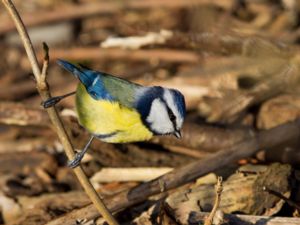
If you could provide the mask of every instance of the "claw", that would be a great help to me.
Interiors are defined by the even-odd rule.
[[[44,108],[49,108],[53,106],[59,102],[62,98],[59,96],[58,97],[54,97],[50,98],[45,101],[41,103]]]
[[[75,167],[79,166],[81,161],[84,156],[85,153],[87,152],[88,148],[90,145],[94,137],[95,136],[91,136],[91,137],[88,142],[85,146],[84,148],[81,152],[77,152],[75,155],[74,159],[68,162],[68,167],[73,168],[77,168]]]
[[[80,163],[84,155],[84,154],[81,153],[83,152],[78,152],[77,154],[76,152],[74,159],[70,161],[69,160],[67,165],[69,165],[67,166],[73,169],[80,165]]]
[[[60,96],[52,97],[41,103],[41,104],[44,108],[48,108],[53,106],[63,99],[70,96],[75,94],[77,92],[73,92]]]

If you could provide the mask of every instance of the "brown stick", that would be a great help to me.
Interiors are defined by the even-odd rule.
[[[291,61],[286,61],[286,65],[283,66],[281,70],[273,74],[273,76],[261,82],[248,91],[239,93],[237,91],[235,97],[231,94],[225,94],[223,98],[208,98],[206,102],[202,102],[199,106],[199,111],[203,112],[207,111],[209,113],[203,113],[207,120],[207,121],[214,122],[218,121],[219,122],[229,123],[235,120],[247,109],[252,106],[262,102],[270,98],[278,95],[282,93],[288,89],[295,87],[294,84],[298,83],[299,77],[299,71],[297,65],[290,62]]]
[[[70,60],[95,59],[99,60],[116,59],[120,60],[121,59],[126,60],[147,61],[156,60],[168,62],[193,63],[199,63],[200,56],[190,51],[178,50],[163,49],[141,50],[112,49],[104,49],[92,47],[86,47],[84,48],[58,49],[53,49],[51,52],[51,57],[55,60],[58,58],[68,59]],[[42,55],[41,51],[38,55]]]
[[[49,119],[47,115],[40,109],[35,109],[31,107],[29,107],[21,103],[9,102],[0,102],[0,123],[7,124],[26,126],[29,125],[48,126],[49,124]]]
[[[111,167],[113,168],[104,168],[94,174],[90,179],[92,183],[96,183],[117,182],[126,182],[133,181],[142,182],[151,180],[156,178],[171,171],[174,168],[166,167],[148,167],[120,168],[115,168]]]
[[[46,141],[46,138],[38,138],[40,139],[35,138],[33,139],[27,139],[21,140],[15,141],[17,140],[13,140],[7,141],[9,140],[1,141],[0,150],[0,154],[5,153],[27,152],[33,151],[39,149],[43,149],[46,145],[48,148],[49,144],[49,137]]]
[[[257,152],[259,149],[270,148],[291,139],[300,137],[300,120],[297,121],[279,126],[266,131],[258,132],[256,135],[254,132],[252,137],[227,149],[220,151],[204,159],[198,160],[183,167],[176,169],[171,172],[152,181],[140,185],[130,190],[125,191],[113,197],[106,199],[106,203],[109,209],[113,211],[117,211],[143,201],[152,195],[160,193],[163,185],[163,190],[166,191],[177,187],[192,181],[199,177],[224,166],[233,163],[242,158],[248,157]],[[96,218],[98,214],[92,204],[79,210],[73,211],[65,216],[59,218],[48,223],[48,225],[73,224],[75,219],[83,216],[89,220]]]
[[[232,0],[228,1],[196,0],[191,1],[173,0],[166,0],[162,1],[156,0],[141,1],[135,0],[130,0],[123,4],[119,2],[103,2],[87,4],[62,6],[56,8],[58,9],[45,12],[38,12],[34,14],[30,13],[24,15],[24,22],[28,27],[51,23],[64,21],[86,17],[101,14],[113,13],[117,13],[125,9],[133,9],[137,10],[153,8],[159,8],[163,7],[170,8],[191,7],[197,4],[206,4],[210,3],[219,6],[223,8],[229,9],[232,5],[234,1]],[[7,20],[3,20],[1,24],[0,29],[0,35],[14,30],[14,24]]]
[[[243,47],[249,38],[239,36],[239,35],[233,32],[229,32],[225,33],[222,31],[221,33],[216,32],[214,33],[210,32],[196,33],[190,33],[174,32],[173,36],[167,40],[167,45],[172,46],[179,46],[190,49],[198,49],[205,52],[212,52],[216,54],[241,54],[243,50]]]
[[[241,225],[255,224],[266,225],[277,225],[281,224],[288,225],[296,225],[300,224],[300,220],[299,218],[279,217],[256,216],[248,215],[240,215],[228,214],[224,214],[224,218],[223,216],[225,222],[220,224]],[[193,212],[191,218],[183,223],[180,224],[184,225],[197,224],[201,224],[206,216],[208,216],[208,213],[202,212]]]
[[[182,139],[177,139],[171,136],[158,137],[160,136],[154,137],[151,141],[154,143],[163,145],[168,146],[178,146],[191,148],[196,149],[199,151],[203,151],[212,152],[232,146],[237,143],[241,142],[251,137],[253,131],[251,129],[247,129],[241,128],[235,129],[221,128],[204,125],[199,125],[194,122],[186,122],[183,127],[182,134]]]
[[[40,70],[35,53],[33,49],[32,44],[25,27],[13,3],[9,0],[2,0],[2,1],[13,20],[19,33],[27,54],[32,67],[33,73],[35,77],[37,84],[37,88],[43,100],[50,98],[50,94],[46,80],[46,75],[48,64],[49,59],[47,50],[42,71]],[[88,179],[81,167],[77,167],[74,171],[84,189],[89,196],[91,200],[94,204],[100,214],[106,219],[109,224],[114,225],[118,224],[112,216],[91,184]],[[73,147],[71,143],[60,118],[57,112],[55,106],[51,108],[47,109],[47,111],[59,138],[64,148],[69,159],[72,159],[75,155]]]
[[[286,197],[282,194],[274,190],[267,188],[269,187],[264,187],[264,190],[270,194],[271,194],[279,198],[284,200],[286,202],[291,206],[295,208],[299,211],[300,211],[300,205],[299,205],[293,201]]]
[[[219,207],[221,199],[221,194],[223,189],[222,182],[222,177],[218,177],[217,184],[215,186],[216,191],[216,195],[215,202],[213,208],[206,219],[205,220],[204,225],[211,225],[213,224],[213,220],[216,214],[217,210]]]
[[[157,136],[150,140],[153,143],[162,145],[174,152],[192,156],[198,158],[202,158],[209,154],[234,145],[235,144],[250,138],[252,134],[252,130],[243,128],[231,129],[221,128],[204,125],[195,124],[194,122],[186,122],[183,127],[182,138],[178,139],[172,136],[167,136],[161,137]],[[23,103],[7,102],[0,102],[0,123],[13,125],[30,126],[50,126],[50,122],[44,110],[34,108]],[[65,126],[68,126],[67,121],[65,121]]]

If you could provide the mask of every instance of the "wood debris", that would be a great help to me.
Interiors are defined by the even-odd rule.
[[[56,59],[63,59],[84,65],[94,70],[103,71],[146,86],[155,85],[178,89],[184,94],[187,107],[187,113],[180,140],[170,136],[155,137],[148,142],[117,145],[95,141],[91,146],[87,156],[82,162],[82,167],[120,224],[153,225],[229,224],[240,225],[249,224],[276,225],[280,224],[299,225],[300,189],[299,165],[300,161],[300,99],[300,57],[299,53],[300,27],[300,4],[294,0],[271,1],[205,0],[184,1],[180,0],[150,0],[104,1],[80,0],[76,1],[36,0],[27,1],[13,0],[28,30],[41,65],[45,53],[41,42],[47,42],[49,49],[48,81],[52,97],[75,91],[78,81],[56,65]],[[72,170],[67,167],[67,158],[46,111],[42,107],[28,59],[22,46],[14,24],[3,7],[0,7],[0,36],[1,40],[0,83],[0,224],[58,225],[85,224],[106,224],[82,189]],[[89,138],[89,134],[78,123],[74,109],[75,101],[74,95],[58,103],[58,111],[74,148],[80,150]],[[219,176],[223,177],[222,190],[216,197],[215,185]]]

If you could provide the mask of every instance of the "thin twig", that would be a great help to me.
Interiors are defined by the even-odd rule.
[[[294,140],[299,138],[300,132],[300,120],[296,120],[296,121],[284,124],[269,130],[265,130],[255,133],[248,139],[210,155],[204,158],[191,163],[180,168],[177,168],[166,174],[154,180],[141,184],[136,187],[124,191],[112,197],[105,199],[108,207],[111,211],[115,212],[143,201],[152,195],[175,188],[192,181],[201,176],[235,162],[239,159],[249,157],[261,149],[268,149],[283,143],[289,140]],[[95,219],[98,215],[93,205],[88,205],[81,209],[73,211],[52,221],[47,223],[47,225],[60,225],[62,224],[67,225],[72,224],[73,218],[79,217],[81,215],[90,220]]]
[[[255,225],[253,224],[260,225],[277,225],[281,224],[288,225],[299,225],[300,223],[300,219],[298,218],[286,217],[277,217],[259,216],[251,215],[231,214],[224,214],[224,221],[227,221],[221,224],[240,225]],[[209,213],[201,212],[193,212],[188,220],[181,223],[182,225],[199,224],[203,221],[203,217],[204,217]]]
[[[46,55],[44,59],[43,74],[42,74],[37,61],[36,55],[33,49],[31,41],[29,37],[26,29],[14,5],[11,0],[2,0],[3,3],[8,11],[14,22],[18,31],[24,46],[33,71],[33,73],[37,83],[37,88],[43,100],[49,99],[50,95],[48,87],[46,80],[46,76],[49,58],[48,55],[48,49],[45,47]],[[99,212],[110,225],[116,225],[118,224],[110,213],[97,193],[89,181],[87,177],[81,167],[77,167],[74,171],[81,184],[95,206]],[[65,129],[57,112],[55,107],[51,107],[53,108],[46,109],[52,122],[56,132],[62,144],[69,159],[71,159],[75,156],[74,150],[69,138],[66,133]]]
[[[124,60],[141,61],[146,61],[157,60],[162,62],[166,62],[175,63],[173,62],[182,63],[186,63],[195,64],[200,62],[201,58],[197,53],[185,50],[167,49],[139,49],[134,51],[125,49],[103,49],[92,47],[75,47],[71,48],[59,48],[53,49],[52,54],[53,59],[60,58],[64,58],[70,60],[95,59],[99,60],[104,59]],[[41,55],[41,52],[37,52],[37,55]]]
[[[15,102],[2,102],[1,100],[0,105],[0,124],[12,125],[25,126],[49,126],[50,122],[48,117],[46,113],[42,110],[38,108],[34,108],[24,104]]]
[[[85,18],[90,16],[107,14],[112,14],[126,10],[137,10],[162,8],[167,8],[174,9],[192,7],[190,6],[207,4],[209,3],[228,10],[230,8],[231,8],[234,1],[232,0],[221,1],[204,0],[193,0],[192,2],[188,1],[176,0],[166,0],[162,1],[158,0],[149,0],[145,1],[135,0],[131,0],[123,3],[115,1],[93,1],[90,3],[78,4],[67,4],[56,7],[52,10],[44,11],[40,11],[33,15],[30,13],[26,13],[24,16],[24,21],[29,27],[60,22],[74,20],[72,19]],[[4,18],[2,18],[0,29],[0,35],[2,35],[13,30],[12,24]]]
[[[138,181],[141,182],[148,181],[154,179],[167,173],[168,172],[169,172],[174,168],[166,167],[142,167],[128,168],[124,167],[126,168],[104,168],[94,174],[90,179],[92,183],[118,182]]]
[[[216,186],[216,195],[215,202],[213,208],[210,213],[208,217],[205,220],[205,221],[204,225],[212,225],[215,215],[220,204],[221,198],[221,194],[223,189],[222,182],[222,177],[218,177],[217,183]]]
[[[48,69],[50,57],[49,59],[49,48],[45,42],[43,42],[43,47],[45,55],[44,56],[42,71],[41,77],[41,81],[46,83],[46,77]]]
[[[299,211],[300,211],[300,205],[297,204],[291,200],[287,198],[282,194],[278,192],[267,187],[263,187],[263,190],[283,200],[289,205],[295,208]]]

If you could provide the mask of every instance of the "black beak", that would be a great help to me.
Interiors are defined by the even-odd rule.
[[[178,131],[176,130],[173,134],[176,138],[180,139],[182,136],[181,137],[181,133],[178,129]]]

